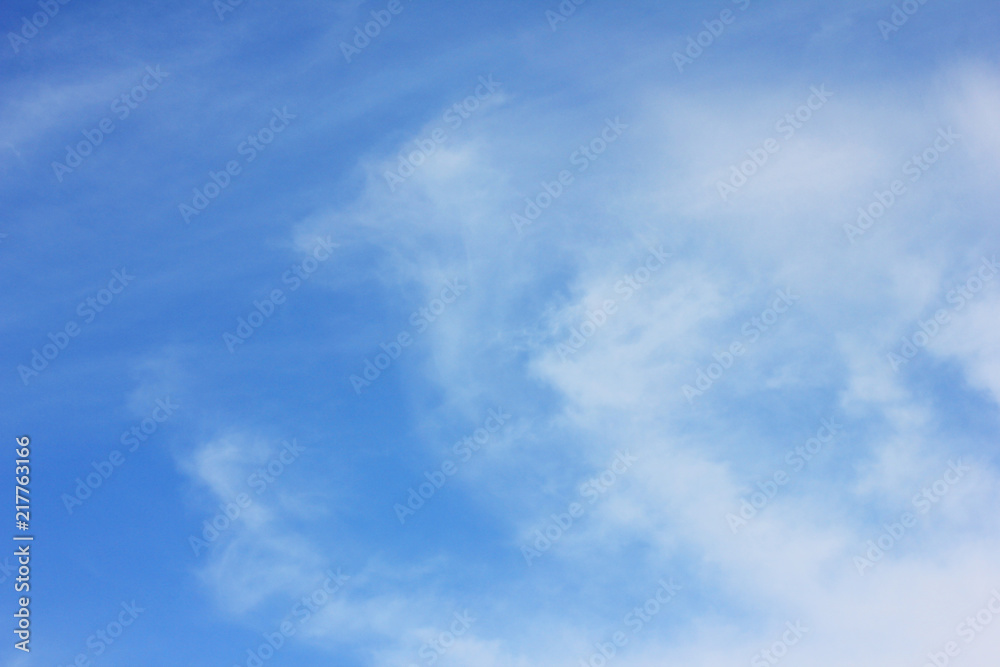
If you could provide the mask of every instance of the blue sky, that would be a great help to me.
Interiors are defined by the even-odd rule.
[[[943,659],[970,667],[993,665],[1000,646],[998,482],[1000,254],[996,176],[1000,167],[1000,16],[991,2],[550,2],[460,3],[418,2],[12,2],[0,9],[0,168],[3,374],[0,385],[5,438],[32,438],[32,654],[5,647],[3,665],[276,665],[540,667],[781,665],[904,667]]]

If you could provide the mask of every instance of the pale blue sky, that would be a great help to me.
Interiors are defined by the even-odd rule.
[[[922,664],[954,640],[966,667],[994,665],[1000,628],[960,628],[1000,588],[997,449],[1000,370],[996,175],[1000,166],[998,11],[991,2],[905,4],[915,13],[895,15],[893,2],[507,2],[503,3],[248,1],[223,12],[220,3],[14,2],[0,10],[6,40],[0,49],[0,264],[5,286],[0,333],[7,368],[0,390],[5,438],[29,434],[33,444],[33,649],[29,657],[5,646],[3,664],[141,667],[265,665],[579,667],[623,634],[609,665],[757,665],[789,639],[782,665],[902,667]],[[98,638],[133,603],[142,610],[112,644]],[[885,212],[860,234],[858,207]],[[913,525],[889,539],[907,512]]]

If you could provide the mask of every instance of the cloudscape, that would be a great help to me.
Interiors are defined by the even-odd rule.
[[[925,0],[512,1],[464,3],[406,0],[10,1],[0,9],[0,163],[3,381],[4,492],[12,500],[0,570],[7,638],[0,664],[114,667],[664,667],[994,667],[1000,654],[1000,225],[1000,14],[994,2]]]

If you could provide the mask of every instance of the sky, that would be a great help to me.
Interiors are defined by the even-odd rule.
[[[0,7],[0,270],[4,283],[0,313],[0,413],[10,455],[0,462],[5,481],[15,477],[16,438],[30,438],[30,653],[8,632],[0,665],[25,666],[651,667],[656,666],[989,667],[1000,653],[1000,386],[999,15],[994,2],[860,0],[437,2],[432,0],[123,2],[119,0],[11,0]],[[14,540],[0,559],[4,614],[18,610]]]

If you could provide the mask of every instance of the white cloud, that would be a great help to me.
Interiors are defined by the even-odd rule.
[[[964,152],[948,154],[949,165],[928,173],[880,225],[852,247],[841,229],[874,192],[900,176],[905,156],[931,140],[942,122],[912,89],[897,96],[842,91],[726,206],[713,188],[725,166],[772,134],[774,121],[800,102],[804,91],[763,92],[738,107],[710,95],[681,97],[670,90],[640,97],[631,132],[643,140],[620,143],[519,238],[508,220],[536,181],[558,171],[559,161],[518,171],[516,148],[501,141],[513,133],[530,148],[559,117],[554,110],[527,117],[508,106],[496,108],[477,130],[449,145],[394,194],[380,177],[395,156],[362,164],[368,183],[357,203],[305,222],[309,234],[348,230],[382,252],[383,279],[421,297],[433,294],[445,276],[460,274],[471,283],[467,298],[428,333],[426,358],[417,371],[443,389],[448,409],[467,416],[485,396],[509,398],[544,440],[527,475],[515,465],[524,447],[499,448],[490,455],[497,465],[487,484],[462,488],[511,530],[511,551],[550,511],[536,504],[572,491],[614,451],[629,446],[643,462],[546,557],[564,578],[600,566],[608,586],[673,566],[690,574],[683,616],[661,621],[672,633],[666,641],[650,630],[618,659],[623,667],[671,663],[711,666],[746,662],[780,637],[784,621],[801,619],[812,629],[786,664],[905,666],[948,639],[950,631],[1000,577],[1000,569],[987,556],[998,543],[997,521],[967,509],[995,499],[996,471],[981,462],[973,482],[953,494],[863,578],[851,558],[909,503],[913,492],[963,447],[956,439],[932,439],[937,407],[884,361],[897,337],[939,299],[944,276],[970,251],[961,238],[940,239],[949,215],[940,199],[964,164]],[[724,520],[757,479],[760,457],[799,443],[800,433],[767,434],[746,415],[801,404],[799,392],[824,392],[813,404],[818,413],[840,406],[855,427],[840,451],[803,472],[737,536]],[[319,643],[357,631],[394,639],[377,656],[378,664],[401,664],[434,624],[412,621],[445,605],[433,586],[388,575],[381,585],[330,606],[309,634]],[[604,638],[604,624],[553,620],[524,600],[503,600],[521,616],[537,617],[543,639],[503,635],[521,619],[495,623],[459,643],[448,660],[471,665],[576,665],[575,660],[549,648],[554,636],[581,650]],[[972,385],[1000,392],[1000,358],[994,352],[996,300],[983,300],[954,323],[933,350],[959,358]],[[680,388],[735,339],[780,287],[803,295],[791,312],[756,342],[699,404],[687,403]],[[568,359],[556,347],[614,292],[615,282],[646,256],[641,240],[665,245],[675,258]],[[991,78],[972,74],[962,93],[976,102],[959,122],[970,128],[990,109]],[[214,573],[266,568],[269,556],[233,548]],[[231,452],[204,454],[202,477],[218,489]],[[552,404],[540,405],[522,391],[526,383],[550,393]],[[553,461],[567,462],[540,490],[533,485]],[[967,183],[962,192],[980,201],[992,192]],[[488,499],[500,487],[504,504]],[[985,636],[974,650],[995,645]],[[503,506],[525,511],[505,516]]]

